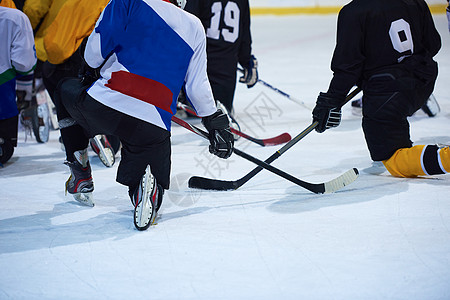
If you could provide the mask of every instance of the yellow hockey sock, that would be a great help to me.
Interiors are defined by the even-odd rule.
[[[400,177],[414,177],[426,175],[432,175],[445,174],[450,172],[450,150],[448,146],[441,148],[436,145],[418,145],[410,148],[402,148],[398,150],[388,159],[382,162],[386,168],[393,176]]]

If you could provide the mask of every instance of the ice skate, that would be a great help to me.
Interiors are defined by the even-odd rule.
[[[131,196],[131,200],[133,204],[135,209],[134,214],[134,221],[135,227],[139,230],[145,230],[154,223],[157,213],[162,201],[162,192],[158,186],[155,179],[150,170],[150,166],[147,166],[146,171],[141,180],[138,186],[134,192]]]
[[[33,131],[35,135],[37,142],[42,143],[48,142],[49,138],[50,128],[49,112],[48,107],[46,103],[41,103],[43,104],[38,104],[36,111],[36,120],[33,124]]]
[[[84,150],[76,151],[74,154],[75,158],[74,162],[66,162],[64,163],[70,167],[71,174],[65,185],[65,191],[73,195],[74,199],[84,205],[94,207],[93,197],[92,193],[94,189],[93,181],[91,173],[91,169],[88,158],[87,153],[87,149]]]
[[[47,115],[48,115],[46,120],[50,128],[50,129],[57,130],[59,129],[59,126],[57,117],[56,108],[54,105],[48,92],[43,84],[42,79],[37,78],[36,80],[35,78],[35,86],[36,100],[39,105],[44,105],[48,106],[44,109],[47,111]]]
[[[20,124],[25,132],[25,141],[27,141],[27,137],[30,136],[31,138],[33,131],[33,120],[35,120],[36,113],[35,113],[37,105],[30,100],[31,101],[24,100],[20,98],[18,93],[17,104],[17,105],[19,112],[19,120]]]
[[[33,90],[31,98],[32,99],[26,100],[26,91],[17,91],[17,106],[20,113],[20,121],[25,130],[26,134],[32,135],[31,134],[32,131],[38,143],[45,143],[49,140],[50,124],[48,107],[46,103],[46,99],[38,98]]]
[[[38,105],[37,104],[33,104],[28,107],[20,111],[19,119],[21,124],[25,130],[26,134],[31,136],[33,133],[38,143],[46,143],[49,139],[50,125],[48,119],[49,117],[48,112],[48,108],[46,104],[42,104]]]
[[[99,157],[102,163],[107,167],[111,167],[114,165],[115,161],[115,152],[113,148],[105,135],[96,135],[95,137],[90,139],[90,143],[91,147],[93,150]]]

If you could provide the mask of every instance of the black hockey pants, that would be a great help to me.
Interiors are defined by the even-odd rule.
[[[376,161],[380,161],[388,159],[400,148],[408,148],[412,146],[410,137],[408,117],[421,108],[433,91],[435,81],[437,77],[437,65],[433,60],[420,56],[412,56],[400,64],[379,70],[368,78],[363,84],[363,116],[362,125],[366,141],[372,160]]]
[[[73,160],[73,152],[87,148],[90,137],[101,134],[118,136],[122,144],[121,157],[116,180],[120,183],[130,187],[136,186],[145,172],[146,165],[150,165],[152,173],[161,187],[168,190],[170,180],[171,154],[170,132],[147,122],[122,113],[106,106],[95,100],[86,93],[86,89],[77,78],[68,78],[60,82],[55,93],[55,103],[61,128],[61,133],[66,149],[67,158]],[[72,118],[77,124],[70,124]],[[64,122],[71,126],[65,127]]]

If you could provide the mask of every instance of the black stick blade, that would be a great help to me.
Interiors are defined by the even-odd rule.
[[[236,182],[238,181],[228,181],[212,179],[203,177],[194,176],[189,179],[188,184],[189,188],[194,188],[206,190],[214,190],[221,191],[236,190],[240,185]]]

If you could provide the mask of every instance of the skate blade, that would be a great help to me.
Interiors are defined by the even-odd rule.
[[[153,181],[149,166],[147,166],[146,173],[144,179],[143,185],[143,189],[145,192],[143,199],[139,205],[135,208],[134,217],[134,221],[135,227],[139,230],[146,230],[154,222],[156,215],[154,208],[151,201],[149,193],[151,193],[153,189],[153,186],[148,187],[148,185],[151,185]]]
[[[93,196],[92,192],[88,192],[86,193],[78,193],[72,194],[75,200],[80,203],[86,206],[94,207]]]
[[[156,215],[154,211],[154,209],[151,203],[151,201],[142,201],[135,210],[134,219],[135,227],[139,230],[146,230],[150,225],[154,225],[155,223],[155,219]]]
[[[101,141],[101,135],[98,135],[91,139],[95,142],[94,143],[96,148],[97,148],[98,152],[96,151],[101,162],[107,167],[111,167],[114,165],[115,161],[115,154],[111,148],[103,146],[103,144]]]
[[[110,148],[104,148],[103,150],[98,153],[98,155],[102,163],[107,167],[111,167],[114,165],[115,161],[115,156],[113,152]]]

